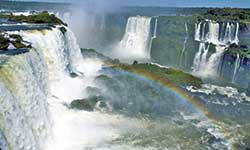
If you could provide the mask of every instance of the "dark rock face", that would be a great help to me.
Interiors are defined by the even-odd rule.
[[[15,55],[24,53],[28,52],[30,48],[32,48],[30,44],[22,40],[24,39],[19,35],[15,34],[9,34],[11,35],[5,34],[0,34],[0,54],[11,55]],[[10,47],[10,44],[12,48],[8,48]]]
[[[250,82],[249,85],[246,91],[247,96],[250,96]]]
[[[80,76],[76,73],[74,72],[71,72],[70,75],[70,77],[75,78]]]
[[[2,35],[0,35],[0,50],[7,50],[9,45],[10,40],[7,38],[6,38]]]
[[[76,100],[74,101],[70,104],[70,106],[71,108],[80,110],[93,111],[94,110],[94,106],[87,100]]]
[[[107,107],[106,103],[104,101],[104,97],[98,96],[94,96],[86,99],[79,100],[75,100],[71,103],[69,107],[72,109],[82,110],[89,111],[94,111],[94,109],[96,106],[98,102],[100,104],[98,105],[102,108]]]
[[[64,35],[67,31],[68,30],[64,27],[60,27],[59,29]]]

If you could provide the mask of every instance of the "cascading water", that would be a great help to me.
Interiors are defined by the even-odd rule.
[[[24,40],[31,43],[33,48],[28,52],[24,54],[13,56],[7,56],[1,55],[0,80],[0,100],[1,104],[0,109],[0,148],[13,150],[34,150],[63,149],[58,147],[62,141],[52,140],[55,139],[63,139],[57,137],[62,134],[57,132],[58,131],[57,124],[63,121],[60,116],[55,116],[59,113],[67,113],[68,109],[65,109],[64,103],[67,103],[73,100],[84,96],[84,89],[87,84],[91,82],[89,78],[85,80],[80,77],[74,78],[69,77],[71,72],[82,72],[87,69],[82,67],[84,66],[80,49],[72,32],[68,28],[66,33],[64,35],[59,29],[59,27],[56,27],[51,30],[37,30],[8,32],[8,34],[18,34],[22,36]],[[98,66],[93,68],[97,70]],[[63,146],[67,145],[66,141]]]
[[[196,23],[195,28],[195,40],[199,42],[200,44],[199,49],[195,56],[192,69],[194,74],[205,77],[212,77],[217,75],[218,67],[220,63],[221,57],[228,46],[233,43],[238,44],[239,40],[238,37],[239,23],[236,22],[219,23],[212,21],[208,21],[204,22]],[[208,56],[209,47],[205,49],[205,45],[209,45],[211,44],[215,45],[215,53],[208,57],[207,54]]]
[[[48,105],[47,101],[48,95],[48,85],[47,68],[43,60],[42,62],[43,57],[40,52],[33,48],[30,52],[22,55],[7,57],[5,62],[1,65],[0,73],[1,71],[0,80],[1,78],[0,87],[0,103],[1,101],[0,110],[0,127],[2,131],[3,136],[7,144],[6,149],[14,150],[18,149],[25,150],[36,150],[43,149],[44,144],[47,136],[50,132],[50,125],[51,127],[50,119],[48,111]],[[0,59],[5,59],[3,55]]]
[[[209,44],[207,47],[205,43],[200,43],[199,48],[199,50],[196,54],[194,60],[193,67],[193,71],[195,72],[199,71],[202,66],[205,65],[206,61],[207,63],[207,55],[209,48]]]
[[[182,62],[186,62],[182,60],[185,59],[184,54],[185,54],[186,46],[188,40],[189,34],[188,26],[186,22],[185,24],[185,28],[186,34],[183,44],[183,48],[181,52],[179,65],[182,65]]]
[[[151,36],[150,32],[151,28],[151,17],[137,16],[135,17],[129,17],[128,20],[125,33],[123,39],[119,42],[118,46],[115,47],[112,56],[117,57],[122,60],[126,61],[138,59],[139,60],[146,60],[150,59],[150,48]]]
[[[157,34],[158,22],[158,17],[156,17],[155,20],[154,31],[153,38],[157,38]]]
[[[156,17],[155,20],[154,27],[153,36],[151,37],[151,41],[150,39],[148,50],[149,48],[149,54],[151,52],[153,40],[157,38],[157,34],[158,24],[158,17]]]
[[[236,75],[240,66],[241,59],[239,54],[237,54],[234,66],[234,69],[232,79],[232,83],[235,83],[236,77]]]

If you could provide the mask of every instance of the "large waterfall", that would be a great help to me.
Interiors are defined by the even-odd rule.
[[[51,30],[38,30],[7,32],[10,34],[18,34],[22,36],[24,40],[30,42],[33,48],[28,53],[12,56],[1,55],[0,70],[0,104],[0,147],[6,150],[39,150],[48,149],[57,143],[48,144],[48,141],[52,142],[54,137],[59,136],[56,128],[57,120],[54,119],[56,114],[53,112],[60,110],[54,106],[57,105],[61,105],[60,109],[63,109],[63,104],[71,101],[76,98],[82,98],[83,94],[83,80],[80,80],[80,77],[76,78],[71,78],[70,73],[74,72],[81,75],[84,69],[79,64],[83,62],[80,49],[72,32],[68,28],[66,33],[64,35],[59,29],[59,27],[55,27]],[[59,149],[57,147],[53,149]]]
[[[118,57],[122,60],[136,60],[134,59],[142,60],[146,60],[150,59],[150,45],[152,40],[151,39],[151,17],[137,16],[135,17],[129,17],[127,23],[126,30],[123,38],[115,48],[113,53],[114,57]],[[157,28],[155,28],[156,32]]]
[[[1,71],[0,93],[1,91],[0,100],[1,103],[0,108],[0,127],[2,131],[3,136],[6,142],[6,149],[14,150],[18,149],[29,150],[37,150],[41,149],[46,137],[49,132],[50,127],[50,123],[48,115],[48,106],[47,102],[48,94],[47,88],[48,84],[47,71],[46,65],[41,61],[42,57],[38,51],[32,50],[31,52],[23,55],[10,57],[11,58],[3,58],[7,60],[1,66],[0,73]]]
[[[238,37],[239,27],[239,23],[235,22],[218,23],[210,20],[209,21],[197,23],[195,27],[195,40],[199,42],[200,44],[199,49],[195,56],[193,64],[193,72],[198,75],[205,77],[211,76],[215,76],[217,75],[218,67],[220,63],[221,57],[228,46],[233,43],[238,44],[239,40]],[[210,45],[215,45],[215,52],[209,56],[208,55],[209,50],[212,46]]]

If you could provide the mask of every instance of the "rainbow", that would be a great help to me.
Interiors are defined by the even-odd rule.
[[[179,87],[175,84],[170,81],[169,79],[158,74],[153,72],[151,72],[145,69],[140,69],[136,68],[126,65],[115,65],[110,68],[112,68],[119,71],[125,71],[138,76],[143,77],[160,85],[163,87],[172,94],[176,95],[177,98],[182,100],[186,102],[192,106],[201,114],[207,118],[211,123],[216,125],[220,127],[221,128],[223,133],[229,133],[227,129],[224,127],[225,125],[224,123],[218,120],[216,116],[212,113],[198,100],[194,98],[195,97],[191,95]]]

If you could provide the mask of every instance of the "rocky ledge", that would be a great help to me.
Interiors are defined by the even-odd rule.
[[[42,11],[44,12],[34,12],[30,15],[26,16],[22,15],[13,15],[12,13],[8,14],[0,14],[0,18],[5,19],[6,19],[11,22],[21,23],[25,23],[40,24],[58,25],[63,25],[68,26],[63,21],[58,18],[53,14],[50,14],[46,11]]]
[[[23,40],[23,38],[19,35],[15,34],[11,34],[4,33],[0,34],[0,50],[2,51],[6,51],[16,49],[27,49],[31,48],[31,44]]]
[[[140,64],[135,61],[132,65],[122,64],[114,64],[112,67],[116,69],[120,69],[122,70],[145,75],[145,76],[157,81],[172,85],[175,85],[180,87],[193,86],[197,88],[200,88],[203,83],[201,79],[190,74],[184,72],[180,70],[175,69],[166,67],[161,67],[155,64],[147,63]]]
[[[37,29],[40,29],[39,27],[41,24],[43,30],[46,25],[46,29],[50,29],[56,26],[57,25],[59,25],[58,29],[64,34],[68,31],[67,30],[65,26],[68,26],[63,21],[58,18],[53,14],[49,14],[46,10],[42,12],[32,12],[31,15],[26,16],[22,15],[14,15],[11,13],[7,13],[1,14],[0,12],[0,19],[5,19],[12,23],[11,24],[10,28],[16,25],[16,27],[14,31],[19,30],[25,30],[25,28],[23,29],[22,26],[18,25],[20,23],[26,23],[34,25],[38,25]],[[28,52],[30,48],[32,48],[31,44],[28,42],[23,40],[21,36],[17,34],[13,34],[5,32],[6,31],[10,31],[7,29],[1,30],[1,27],[0,29],[0,54],[13,55]],[[24,24],[23,26],[27,26],[27,29],[30,30],[29,25]],[[7,25],[2,25],[5,26]]]

